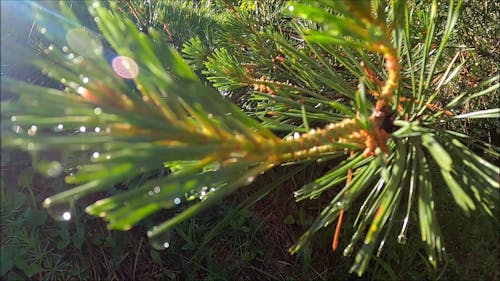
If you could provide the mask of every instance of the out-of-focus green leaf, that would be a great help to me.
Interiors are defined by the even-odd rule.
[[[422,241],[426,242],[426,250],[429,262],[434,266],[436,266],[438,260],[441,256],[443,250],[442,246],[440,229],[438,224],[434,207],[432,186],[429,171],[429,166],[426,157],[417,157],[418,163],[417,169],[418,177],[418,186],[419,186],[417,199],[418,207],[418,220],[419,222]],[[423,151],[417,149],[417,155],[422,155]]]
[[[28,226],[32,227],[32,229],[34,229],[39,226],[45,224],[45,222],[47,218],[47,214],[45,211],[36,209],[28,208],[24,214],[25,222],[26,222]]]
[[[469,214],[471,210],[475,210],[475,205],[471,198],[464,191],[458,184],[448,171],[442,170],[441,169],[441,173],[455,200],[459,206],[463,209],[466,214]]]
[[[449,172],[451,169],[452,160],[446,151],[436,140],[431,134],[424,134],[420,137],[422,137],[422,143],[427,149],[429,151],[433,158],[440,167],[443,170]]]
[[[17,247],[14,245],[3,245],[1,246],[0,257],[0,276],[5,276],[7,272],[9,272],[15,265],[16,256],[17,252]]]
[[[24,274],[30,278],[34,275],[45,270],[44,269],[39,263],[28,263],[27,261],[20,257],[18,257],[15,261],[15,263],[16,267],[22,270]]]

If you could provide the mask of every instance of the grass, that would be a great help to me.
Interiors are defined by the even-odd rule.
[[[45,197],[63,188],[61,178],[44,179],[32,169],[30,157],[17,151],[2,150],[1,183],[1,260],[0,275],[2,280],[70,280],[74,279],[95,280],[101,279],[110,280],[308,280],[500,280],[498,223],[491,221],[484,213],[476,212],[469,218],[465,217],[443,190],[435,195],[451,201],[448,205],[440,205],[439,214],[448,255],[437,269],[433,269],[427,261],[416,225],[410,225],[407,244],[389,243],[382,256],[374,260],[368,272],[361,278],[348,274],[352,258],[344,258],[341,251],[332,252],[330,246],[333,233],[333,226],[320,232],[314,241],[300,254],[291,257],[287,250],[317,215],[321,201],[295,203],[292,191],[319,175],[325,167],[320,165],[305,168],[296,176],[289,178],[285,175],[291,168],[284,167],[270,171],[236,194],[228,198],[219,206],[206,210],[204,214],[180,225],[171,235],[169,249],[160,252],[151,248],[145,234],[149,226],[179,210],[165,211],[142,223],[129,232],[108,232],[103,221],[83,214],[83,205],[78,205],[78,215],[70,224],[58,223],[49,218],[40,205]],[[455,87],[474,87],[476,81],[490,77],[500,69],[496,21],[499,17],[500,5],[495,1],[466,1],[455,42],[475,48],[466,54],[470,60]],[[471,131],[479,137],[491,141],[498,140],[498,122],[464,123],[464,130]],[[481,108],[487,103],[499,103],[499,94],[469,107]],[[343,233],[349,232],[350,219],[347,215]],[[38,73],[30,73],[26,79],[38,80]],[[341,239],[340,250],[346,246],[347,238]],[[259,190],[273,191],[267,195]],[[326,197],[336,195],[332,190]]]
[[[287,250],[317,214],[318,207],[309,202],[296,204],[291,192],[305,180],[321,172],[322,167],[309,167],[293,178],[280,178],[286,171],[273,170],[239,193],[225,200],[222,205],[208,210],[201,216],[180,225],[172,234],[169,249],[160,252],[151,248],[145,235],[148,224],[172,213],[165,212],[140,225],[129,232],[108,232],[102,220],[81,214],[70,224],[54,222],[39,207],[33,208],[28,191],[19,184],[27,181],[17,179],[16,174],[23,174],[24,169],[30,169],[28,156],[10,152],[23,164],[15,167],[2,164],[2,206],[2,278],[6,280],[30,279],[45,280],[88,279],[125,280],[133,277],[137,280],[161,279],[166,280],[499,280],[498,238],[498,225],[493,224],[485,214],[477,213],[471,218],[456,216],[459,211],[452,202],[447,206],[443,206],[439,213],[448,254],[445,261],[435,270],[428,264],[416,226],[410,226],[407,245],[389,243],[382,257],[376,259],[362,279],[347,273],[352,260],[342,257],[341,251],[332,252],[330,248],[333,228],[323,230],[306,250],[292,257]],[[32,186],[38,186],[34,191],[36,205],[40,206],[49,186],[57,184],[58,178],[48,181],[34,173]],[[265,186],[277,189],[259,201],[245,200],[262,196],[257,190]],[[14,250],[16,254],[13,267],[6,269],[9,265],[9,253]],[[346,220],[343,231],[348,233],[350,224]],[[341,248],[345,247],[346,239],[341,239]],[[41,265],[30,267],[25,263]],[[22,173],[12,173],[16,169]],[[444,193],[437,196],[450,196]]]

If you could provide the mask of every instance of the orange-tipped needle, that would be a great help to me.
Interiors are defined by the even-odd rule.
[[[338,220],[335,232],[333,239],[332,246],[333,251],[335,251],[337,249],[339,240],[340,233],[344,214],[344,209],[341,209]],[[349,169],[346,181],[346,187],[351,181],[352,177],[353,173],[352,174],[352,169]]]
[[[338,221],[336,228],[335,233],[332,244],[332,248],[334,252],[337,249],[339,240],[339,236],[342,224],[343,217],[344,213],[344,209],[341,209],[339,216]]]

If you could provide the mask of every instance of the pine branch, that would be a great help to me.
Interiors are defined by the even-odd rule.
[[[316,231],[333,223],[341,213],[348,215],[356,201],[362,202],[354,224],[355,231],[343,254],[348,255],[360,244],[352,269],[360,276],[365,271],[375,250],[380,253],[396,221],[404,221],[397,236],[400,243],[405,243],[410,216],[415,205],[422,239],[426,244],[429,261],[434,267],[443,254],[443,240],[438,224],[433,193],[437,181],[442,180],[459,207],[468,215],[479,206],[493,217],[498,204],[497,167],[474,153],[461,142],[470,138],[446,125],[462,119],[498,117],[498,110],[492,109],[455,116],[451,109],[472,99],[494,93],[499,84],[495,78],[485,82],[483,92],[460,94],[443,108],[433,103],[465,64],[443,56],[462,2],[450,1],[448,18],[436,55],[428,57],[436,33],[437,1],[430,6],[430,17],[424,22],[427,33],[423,43],[412,42],[412,16],[405,1],[392,1],[387,10],[381,1],[325,1],[305,4],[293,3],[286,6],[292,19],[281,27],[266,5],[264,22],[274,22],[274,26],[261,29],[251,20],[250,13],[232,6],[227,25],[227,42],[211,54],[200,39],[190,39],[183,51],[220,90],[229,91],[244,89],[254,106],[250,109],[262,122],[255,120],[214,89],[204,84],[159,31],[150,28],[146,34],[112,1],[107,8],[96,2],[89,8],[101,33],[112,48],[107,48],[98,35],[72,21],[65,21],[55,28],[50,13],[40,15],[38,30],[51,41],[40,58],[18,50],[18,58],[43,70],[52,78],[65,86],[63,91],[7,79],[2,80],[2,92],[15,94],[18,98],[2,102],[2,117],[10,120],[2,123],[2,145],[19,147],[33,154],[40,170],[53,177],[62,174],[65,168],[61,162],[43,159],[43,150],[58,149],[68,154],[83,153],[87,158],[75,174],[66,176],[66,182],[78,186],[46,199],[44,204],[52,215],[61,220],[69,220],[76,200],[165,165],[172,168],[172,174],[145,182],[133,189],[102,199],[87,207],[87,212],[104,218],[111,229],[128,229],[145,217],[162,209],[174,207],[187,198],[196,202],[179,214],[147,232],[156,248],[166,248],[163,233],[252,181],[263,172],[280,165],[336,157],[347,158],[324,175],[296,191],[297,200],[313,199],[349,179],[338,195],[328,203],[310,227],[290,250],[296,252],[307,243]],[[77,19],[63,3],[62,11],[68,19]],[[490,144],[480,144],[497,156],[499,149]],[[290,133],[284,139],[272,132],[270,128]],[[439,180],[430,177],[433,169],[439,170]],[[111,65],[103,56],[113,52]]]
[[[20,94],[20,101],[2,103],[3,111],[10,115],[14,132],[5,138],[5,144],[24,147],[35,153],[42,149],[61,147],[67,152],[83,150],[90,154],[91,163],[80,166],[78,173],[66,177],[66,182],[81,185],[47,199],[44,204],[55,217],[65,220],[74,201],[83,196],[109,188],[113,183],[129,179],[138,174],[159,167],[167,158],[169,162],[182,161],[195,161],[195,165],[165,178],[149,181],[132,191],[101,200],[86,208],[89,213],[105,217],[111,229],[127,229],[144,217],[162,208],[168,208],[196,185],[212,186],[215,191],[194,210],[205,208],[209,203],[245,183],[250,183],[255,176],[281,163],[314,158],[327,153],[346,149],[364,149],[363,137],[356,134],[361,125],[355,120],[349,120],[301,135],[297,133],[290,138],[282,140],[247,116],[213,90],[203,85],[175,51],[161,43],[159,34],[153,30],[148,35],[158,43],[154,44],[129,21],[118,16],[112,4],[110,10],[94,5],[93,12],[101,31],[120,56],[116,57],[110,70],[103,67],[108,63],[99,56],[103,49],[92,34],[76,30],[93,42],[94,52],[90,53],[78,46],[48,46],[45,51],[49,59],[54,58],[56,63],[48,74],[65,84],[67,92],[7,80],[2,86],[7,91]],[[134,80],[137,89],[126,87],[121,77]],[[49,174],[56,175],[62,172],[60,167],[55,173],[52,166],[62,166],[56,162],[45,171]],[[35,109],[16,106],[25,103],[36,103]],[[45,65],[45,59],[33,59],[32,64]],[[237,186],[227,187],[230,182],[238,182]],[[205,170],[215,164],[217,170]],[[156,196],[159,200],[151,199],[151,193]],[[83,69],[87,72],[84,76],[79,74]],[[107,74],[105,80],[101,79],[103,72]],[[43,162],[39,167],[48,167]],[[51,132],[54,127],[58,134]],[[196,213],[186,209],[189,214]],[[43,99],[38,95],[44,93]]]

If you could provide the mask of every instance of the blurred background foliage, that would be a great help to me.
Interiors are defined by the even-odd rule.
[[[330,167],[320,163],[311,165],[297,174],[291,167],[274,170],[258,178],[251,186],[261,191],[248,188],[230,196],[209,212],[180,224],[170,238],[171,245],[167,251],[157,251],[149,246],[145,232],[156,223],[181,210],[166,210],[145,220],[130,232],[108,232],[101,220],[83,215],[83,206],[102,196],[97,195],[77,204],[75,222],[68,224],[49,219],[41,206],[44,198],[65,189],[62,177],[45,180],[31,165],[31,158],[20,151],[2,148],[2,238],[1,277],[6,280],[31,279],[101,279],[234,280],[369,280],[493,280],[498,279],[498,226],[482,213],[474,213],[472,218],[456,215],[458,210],[453,202],[436,205],[447,249],[444,262],[434,269],[428,263],[418,235],[409,235],[407,245],[389,244],[381,256],[375,259],[364,277],[358,278],[348,274],[351,261],[342,258],[339,251],[332,253],[330,248],[332,228],[320,231],[317,238],[298,255],[290,256],[287,251],[319,213],[324,202],[316,201],[295,203],[293,191],[323,174]],[[271,130],[304,131],[301,107],[306,106],[315,112],[308,121],[313,125],[316,119],[342,120],[323,105],[329,100],[328,86],[332,83],[309,85],[310,80],[283,66],[284,52],[273,43],[277,29],[288,41],[299,35],[293,30],[281,30],[283,24],[291,19],[278,13],[284,1],[150,1],[123,1],[119,3],[124,17],[130,17],[144,33],[150,26],[162,31],[161,36],[183,54],[200,77],[217,88],[252,116],[258,118]],[[500,5],[494,1],[465,1],[457,26],[458,31],[451,41],[459,48],[469,48],[463,59],[468,59],[458,79],[449,85],[450,93],[462,88],[476,88],[480,82],[498,73],[499,62],[497,28]],[[34,52],[39,52],[44,39],[31,27],[32,21],[22,22],[21,18],[2,1],[2,42],[30,43]],[[292,104],[288,99],[267,105],[261,101],[279,86],[272,81],[292,81],[299,89],[315,88],[326,100],[310,99],[299,104]],[[62,88],[59,84],[31,67],[10,62],[2,65],[2,80],[5,75],[40,85]],[[498,120],[463,121],[457,129],[491,144],[498,141]],[[116,185],[105,194],[112,195],[162,174],[161,169]],[[461,113],[486,109],[499,102],[498,92],[465,105]],[[73,9],[81,22],[90,29],[98,30],[81,2],[72,0]],[[14,33],[8,26],[14,23],[26,27],[27,34]],[[64,166],[79,163],[84,156],[74,155],[64,160]],[[284,116],[271,114],[280,107],[295,107]],[[220,66],[236,65],[231,60],[239,62],[240,67],[227,71]],[[436,198],[450,198],[446,191],[437,190]],[[344,233],[353,232],[349,219],[344,225]],[[357,81],[353,79],[343,87],[356,87]],[[439,6],[440,13],[446,14],[446,3]],[[9,52],[2,43],[2,57]],[[300,39],[288,51],[300,47]],[[414,224],[408,232],[419,232]],[[424,4],[415,11],[422,13]],[[238,78],[228,82],[227,76]],[[491,161],[498,163],[498,159],[492,156]],[[337,191],[329,191],[332,198]],[[313,22],[305,25],[314,28]]]

